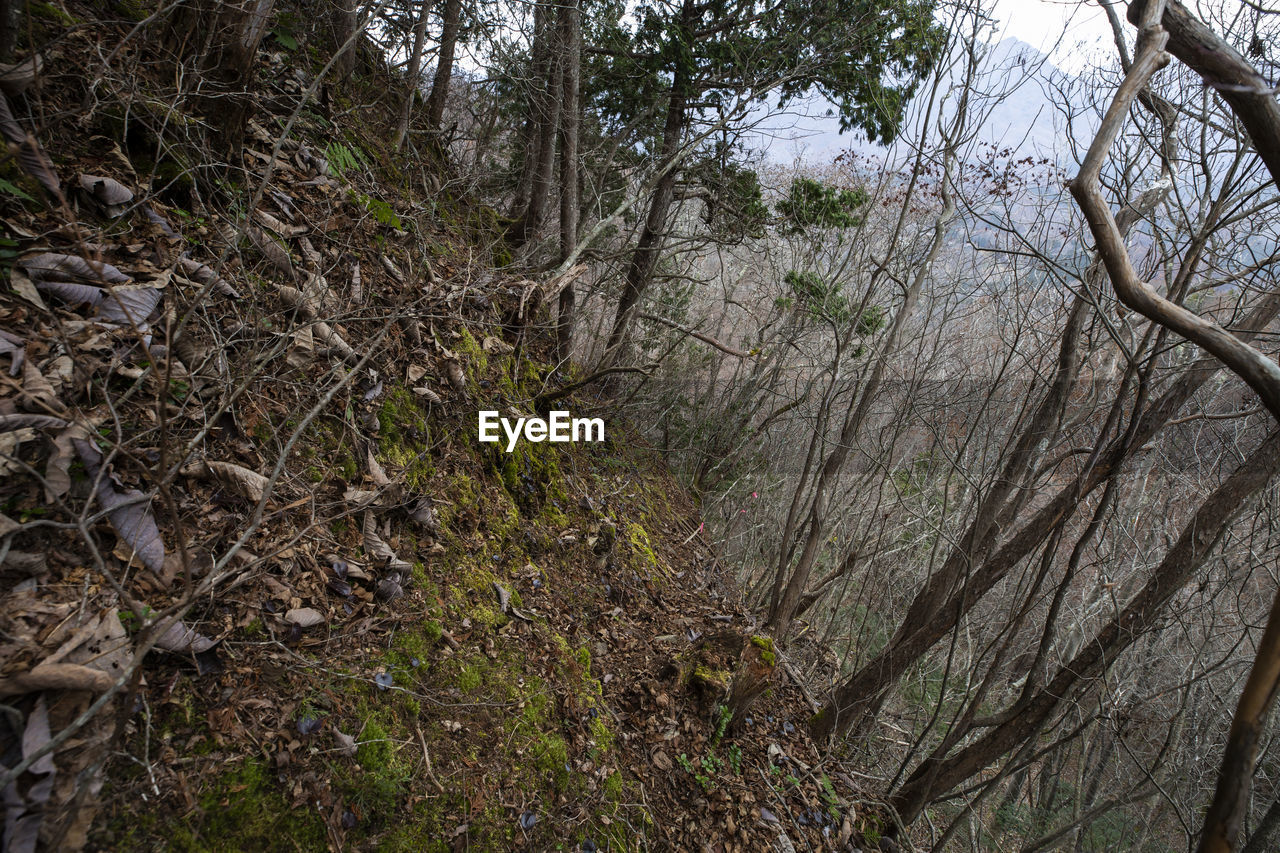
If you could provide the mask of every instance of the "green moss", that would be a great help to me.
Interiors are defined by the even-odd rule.
[[[618,803],[622,801],[624,787],[623,782],[623,778],[620,772],[616,770],[605,779],[603,786],[604,793],[609,802],[614,803]]]
[[[776,656],[772,638],[761,635],[753,635],[750,643],[760,649],[759,655],[761,660],[770,667],[776,666]]]
[[[488,356],[482,347],[465,327],[461,327],[459,336],[454,344],[453,348],[459,356],[464,358],[466,371],[470,381],[474,384],[480,376],[486,373],[488,368]]]
[[[386,462],[403,470],[405,485],[412,491],[420,494],[428,491],[435,473],[429,451],[431,444],[430,428],[425,415],[416,397],[404,386],[390,388],[378,413],[380,454]]]
[[[388,731],[375,719],[371,719],[366,724],[360,736],[360,743],[357,749],[356,759],[359,764],[367,769],[376,769],[391,762],[394,754],[393,746],[390,741]]]
[[[633,557],[633,567],[638,571],[643,569],[650,578],[659,568],[657,556],[653,550],[647,533],[638,523],[628,522],[626,526],[627,539],[630,544]]]
[[[731,674],[725,670],[716,669],[699,664],[694,666],[690,676],[691,682],[719,691],[728,690]]]
[[[590,723],[591,738],[596,743],[592,753],[593,760],[598,760],[600,756],[611,750],[614,744],[614,734],[610,729],[602,716],[595,716]]]
[[[478,667],[464,665],[462,668],[458,678],[458,685],[461,690],[466,693],[470,693],[478,689],[483,682],[482,674]]]
[[[564,739],[557,734],[540,732],[531,742],[529,751],[535,767],[551,779],[557,789],[565,787],[569,774],[566,768],[568,761],[568,748]]]
[[[450,810],[460,810],[462,805],[459,797],[431,797],[416,803],[408,819],[397,821],[388,833],[378,843],[376,849],[380,853],[449,853],[453,848],[443,839],[451,827],[446,825],[446,817]]]
[[[176,826],[165,826],[165,844],[173,849],[191,851],[263,850],[277,848],[282,838],[301,849],[323,849],[328,841],[323,817],[309,808],[291,808],[288,799],[272,780],[261,762],[249,759],[238,767],[212,778],[198,797],[199,807]]]

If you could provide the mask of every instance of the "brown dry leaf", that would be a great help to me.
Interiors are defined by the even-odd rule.
[[[186,653],[197,654],[207,651],[216,645],[215,641],[189,628],[182,621],[172,621],[165,629],[155,644],[157,648],[176,653]]]
[[[38,54],[34,54],[21,62],[9,64],[0,64],[0,91],[7,95],[18,95],[27,90],[41,74],[43,69],[43,58]]]
[[[297,278],[288,251],[267,234],[255,226],[248,226],[246,231],[251,243],[277,270],[285,275],[291,281]]]
[[[185,466],[182,470],[183,474],[190,477],[200,477],[216,480],[252,502],[256,503],[261,500],[269,485],[269,478],[235,463],[202,460]]]
[[[80,186],[87,193],[101,206],[104,213],[111,218],[115,218],[123,214],[134,197],[134,193],[122,184],[109,177],[82,174],[79,179]]]
[[[58,397],[52,386],[30,359],[25,359],[23,365],[22,390],[23,398],[30,404],[23,407],[44,413],[53,412],[61,414],[66,412],[66,406]]]
[[[208,286],[213,292],[236,299],[240,298],[239,293],[210,267],[205,264],[183,257],[178,260],[178,264],[188,280],[192,281],[202,286]]]
[[[24,444],[35,440],[40,434],[34,429],[23,428],[7,431],[0,433],[0,473],[5,475],[25,469],[17,459],[18,449]]]
[[[353,263],[351,275],[350,293],[352,302],[358,304],[363,302],[363,293],[360,262],[357,261]]]
[[[113,607],[104,611],[91,637],[67,656],[66,660],[71,663],[76,663],[105,673],[114,680],[128,670],[133,660],[130,641],[120,620],[118,609]]]
[[[9,375],[16,376],[20,373],[26,357],[25,350],[25,341],[20,337],[0,329],[0,355],[9,355],[12,360]],[[21,274],[16,270],[12,271],[15,276]]]
[[[357,742],[355,737],[343,733],[335,728],[333,733],[335,741],[337,744],[337,751],[341,754],[347,757],[355,757],[357,750]]]
[[[406,283],[406,279],[403,273],[393,261],[385,255],[380,254],[379,258],[384,268],[398,283],[402,284]]]
[[[259,208],[254,211],[254,218],[264,227],[283,237],[295,236],[307,232],[307,227],[290,225],[282,221],[263,209]]]
[[[442,398],[434,391],[426,385],[412,388],[413,393],[424,398],[430,403],[439,405],[443,402]]]
[[[325,617],[318,611],[313,608],[307,607],[302,608],[295,608],[286,612],[284,617],[286,622],[297,625],[302,628],[307,628],[321,623],[325,621]]]
[[[369,471],[370,480],[378,487],[383,487],[391,485],[391,481],[387,476],[384,470],[373,454],[369,449],[366,460]]]
[[[364,515],[363,526],[363,542],[366,553],[376,558],[380,563],[384,562],[389,569],[397,571],[408,571],[412,569],[411,564],[399,558],[387,543],[379,537],[376,531],[376,523],[373,512],[367,510]]]
[[[10,285],[18,295],[41,310],[48,310],[46,305],[31,279],[21,269],[14,267],[10,272]]]
[[[34,284],[38,290],[50,293],[69,305],[77,306],[85,304],[96,306],[102,302],[104,295],[104,289],[83,283],[72,282],[39,280]]]
[[[8,142],[18,146],[17,158],[24,171],[34,178],[55,198],[61,198],[60,184],[51,163],[35,138],[23,130],[14,117],[6,96],[0,93],[0,132]]]
[[[445,373],[448,383],[453,390],[457,393],[464,396],[466,395],[466,378],[460,362],[455,358],[447,358],[445,362]]]
[[[377,490],[348,489],[343,492],[343,498],[352,509],[359,509],[381,505],[382,492]]]
[[[69,469],[75,455],[75,443],[77,439],[84,441],[90,440],[92,433],[84,423],[76,422],[71,424],[54,438],[54,450],[47,463],[45,473],[45,490],[47,501],[53,502],[67,494],[71,485]]]
[[[122,325],[143,328],[161,299],[161,291],[150,285],[114,286],[104,297],[99,307],[99,317],[105,322]]]
[[[513,346],[493,336],[485,336],[482,343],[482,347],[486,352],[498,354],[506,354],[515,351]]]
[[[145,567],[158,577],[163,571],[165,556],[164,544],[157,525],[148,505],[152,499],[137,490],[131,489],[121,492],[117,491],[109,477],[103,477],[97,487],[97,495],[122,541],[142,563]],[[102,461],[101,455],[90,441],[72,439],[75,447],[91,478],[96,478]]]
[[[351,346],[334,330],[327,324],[323,322],[315,322],[314,327],[315,335],[346,362],[353,363],[359,361],[359,357]]]
[[[131,278],[112,265],[107,263],[88,260],[78,256],[61,253],[43,253],[20,260],[19,265],[26,269],[32,280],[38,283],[63,280],[73,278],[95,283],[124,284],[131,282]]]

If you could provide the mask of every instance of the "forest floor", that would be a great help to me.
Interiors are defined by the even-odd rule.
[[[169,83],[126,21],[89,26],[90,6],[47,7],[49,34],[39,88],[10,99],[16,119],[40,141],[68,202],[54,205],[14,158],[1,169],[7,288],[0,296],[1,436],[5,442],[0,677],[16,713],[0,718],[7,767],[71,723],[132,658],[153,614],[186,602],[185,616],[143,661],[139,679],[23,777],[17,819],[47,847],[123,850],[840,850],[876,838],[878,825],[849,778],[825,766],[805,732],[812,707],[782,666],[749,717],[727,725],[717,709],[735,661],[714,657],[725,636],[750,640],[753,620],[702,534],[692,499],[602,398],[571,397],[575,413],[605,414],[607,441],[583,445],[521,444],[513,454],[477,440],[477,410],[529,411],[536,396],[574,379],[550,367],[544,331],[517,320],[536,284],[509,272],[496,212],[444,190],[444,176],[385,149],[392,87],[375,69],[319,102],[304,100],[316,62],[281,38],[260,67],[261,96],[240,169],[206,168],[197,115],[171,111]],[[37,665],[70,664],[87,682],[16,688]],[[103,176],[133,193],[118,209],[104,199]],[[177,318],[190,314],[184,340],[167,348]]]

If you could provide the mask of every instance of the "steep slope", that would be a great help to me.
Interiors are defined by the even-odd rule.
[[[311,85],[324,57],[286,32],[258,61],[259,104],[241,165],[220,164],[201,134],[203,117],[173,91],[144,10],[120,7],[132,20],[102,21],[92,4],[36,5],[31,39],[45,65],[37,85],[8,96],[16,123],[37,140],[0,170],[6,245],[0,327],[7,378],[0,395],[3,633],[0,686],[13,712],[0,717],[3,762],[16,776],[7,843],[26,849],[201,850],[763,849],[791,843],[838,850],[876,823],[845,804],[856,794],[846,777],[825,775],[801,724],[812,709],[784,676],[731,731],[719,710],[736,646],[751,642],[750,619],[705,542],[690,498],[600,398],[569,397],[574,413],[605,416],[607,441],[583,445],[519,444],[512,454],[477,439],[477,411],[534,412],[540,396],[574,379],[549,367],[538,284],[509,272],[498,214],[450,186],[447,166],[386,151],[396,81],[375,64],[334,92]]]

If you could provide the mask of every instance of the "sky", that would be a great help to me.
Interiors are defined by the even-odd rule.
[[[1075,75],[1091,67],[1114,61],[1115,46],[1105,11],[1093,0],[996,0],[992,15],[999,22],[988,38],[992,44],[1004,42],[1002,52],[1023,53],[1029,48],[1047,55],[1050,67]],[[830,105],[820,99],[803,104],[794,104],[787,114],[766,119],[748,139],[748,145],[764,150],[768,159],[785,164],[801,158],[814,163],[826,162],[848,147],[871,154],[881,149],[854,136],[838,134],[838,121],[826,115]],[[988,141],[1011,144],[1028,153],[1051,154],[1060,146],[1062,128],[1055,126],[1055,113],[1038,82],[1022,87],[990,116],[982,134]]]
[[[993,14],[1000,22],[994,42],[1012,37],[1048,54],[1052,63],[1063,70],[1075,72],[1089,63],[1091,53],[1098,50],[1114,51],[1111,29],[1105,13],[1095,0],[997,0]],[[1118,11],[1123,22],[1124,18],[1123,2],[1113,0],[1122,7]]]

